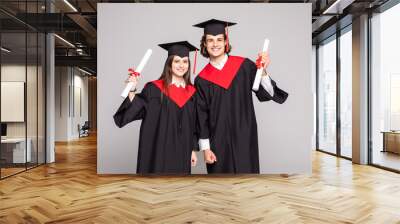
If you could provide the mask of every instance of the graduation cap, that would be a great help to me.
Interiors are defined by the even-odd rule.
[[[168,51],[168,56],[175,55],[179,56],[180,57],[188,57],[190,51],[194,51],[199,50],[194,46],[189,43],[190,42],[184,41],[181,41],[177,42],[173,42],[169,43],[159,44],[160,47]]]
[[[226,49],[229,49],[229,42],[228,27],[234,25],[238,24],[236,23],[225,21],[215,19],[211,19],[204,22],[193,25],[193,26],[204,29],[204,35],[209,34],[215,36],[221,34],[226,34]]]
[[[193,74],[195,74],[196,67],[197,55],[198,48],[197,48],[189,43],[188,41],[181,41],[177,42],[173,42],[169,43],[159,44],[160,47],[168,51],[168,57],[172,55],[176,55],[180,57],[189,57],[189,52],[192,51],[196,51],[195,57],[194,59]]]
[[[216,35],[221,34],[225,34],[225,29],[230,26],[235,25],[236,23],[218,20],[216,19],[211,19],[204,22],[193,25],[194,27],[203,28],[204,30],[204,34],[210,34],[215,36]]]

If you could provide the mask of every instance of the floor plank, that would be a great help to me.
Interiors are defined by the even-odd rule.
[[[375,223],[400,223],[400,175],[373,167],[353,164],[349,161],[318,152],[313,153],[313,175],[261,175],[217,176],[212,177],[199,175],[180,177],[146,177],[131,175],[96,175],[96,139],[94,135],[77,141],[56,144],[56,163],[42,166],[0,181],[0,223]]]

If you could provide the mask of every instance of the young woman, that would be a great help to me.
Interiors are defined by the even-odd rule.
[[[195,89],[190,81],[190,69],[189,52],[197,49],[186,41],[158,45],[168,51],[168,57],[165,63],[164,69],[159,79],[146,84],[141,93],[135,93],[138,76],[130,76],[126,82],[133,82],[134,86],[129,95],[123,102],[114,116],[114,120],[116,124],[120,128],[132,121],[137,120],[142,120],[140,133],[137,168],[137,173],[142,174],[190,174],[191,167],[197,163],[196,153],[192,150],[197,149],[198,140],[195,134],[196,115],[194,97]]]

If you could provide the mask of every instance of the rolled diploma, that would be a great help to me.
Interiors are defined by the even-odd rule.
[[[261,81],[262,73],[263,68],[259,68],[256,73],[255,80],[254,80],[252,89],[255,91],[258,91],[259,90],[259,86]],[[262,52],[264,52],[268,51],[269,43],[270,42],[268,38],[266,38],[264,42],[263,48]]]
[[[150,49],[148,49],[145,54],[143,58],[141,60],[135,71],[139,73],[141,73],[143,69],[150,57],[152,53],[152,50]],[[130,82],[128,83],[127,83],[125,88],[121,94],[121,97],[126,98],[128,96],[129,92],[133,86],[133,84],[134,83]]]

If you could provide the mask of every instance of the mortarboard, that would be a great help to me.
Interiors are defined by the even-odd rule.
[[[189,43],[190,42],[184,41],[180,41],[178,42],[173,42],[169,43],[159,44],[160,47],[168,51],[168,56],[175,55],[179,56],[180,57],[187,57],[189,56],[189,52],[192,51],[199,50],[194,46]]]

